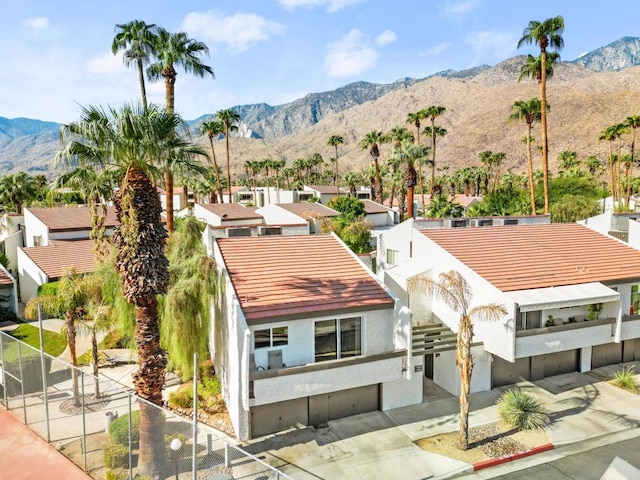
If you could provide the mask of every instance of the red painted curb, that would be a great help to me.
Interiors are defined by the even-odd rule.
[[[474,471],[485,469],[491,467],[536,454],[554,449],[554,444],[545,444],[531,449],[525,452],[518,453],[511,456],[487,460],[473,464]]]

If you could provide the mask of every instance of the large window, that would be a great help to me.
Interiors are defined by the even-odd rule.
[[[386,262],[388,266],[393,266],[397,264],[398,262],[399,251],[391,249],[386,249]]]
[[[274,347],[288,345],[288,327],[284,326],[280,327],[276,327],[258,330],[254,330],[254,349]]]
[[[319,321],[315,323],[315,361],[317,362],[361,355],[361,317],[353,317],[349,318],[335,319]]]

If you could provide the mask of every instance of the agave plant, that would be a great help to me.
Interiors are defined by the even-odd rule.
[[[528,394],[518,389],[512,389],[505,392],[497,401],[499,415],[504,422],[519,430],[540,430],[544,429],[549,420],[548,412],[544,406]]]

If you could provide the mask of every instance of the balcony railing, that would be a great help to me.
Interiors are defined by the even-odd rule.
[[[612,318],[603,318],[595,320],[580,320],[573,322],[564,323],[559,325],[547,326],[542,327],[516,331],[516,337],[522,337],[557,332],[581,329],[596,326],[610,324],[615,324],[616,318],[610,317]],[[629,317],[623,317],[624,322]],[[640,316],[633,316],[639,318]]]

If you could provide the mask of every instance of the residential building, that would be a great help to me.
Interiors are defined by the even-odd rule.
[[[317,198],[321,204],[326,205],[337,196],[337,190],[340,196],[348,196],[350,191],[343,189],[345,188],[338,187],[338,189],[334,186],[320,185],[305,185],[302,191],[299,191],[300,201],[307,201],[311,199],[306,197],[310,191],[314,197]]]
[[[12,276],[17,277],[18,268],[17,253],[18,248],[24,246],[24,216],[15,214],[5,214],[0,219],[0,252],[5,255],[9,263],[7,270]]]
[[[332,419],[380,409],[384,410],[421,402],[422,396],[422,378],[411,374],[411,313],[394,299],[375,277],[335,235],[296,236],[229,238],[216,240],[214,256],[224,278],[224,296],[215,306],[210,345],[223,394],[237,437],[244,440],[301,425],[320,425]]]
[[[408,288],[408,282],[420,274],[437,280],[440,273],[453,270],[462,274],[470,285],[474,300],[469,309],[480,304],[494,303],[506,306],[507,314],[497,322],[477,322],[474,327],[474,372],[471,391],[485,390],[523,380],[536,380],[547,376],[573,371],[588,371],[599,366],[640,359],[640,318],[637,314],[640,303],[640,252],[615,240],[577,224],[554,224],[503,226],[489,226],[479,228],[421,229],[419,222],[407,221],[380,235],[378,245],[377,272],[387,285],[413,312],[415,364],[423,361],[425,374],[452,393],[460,393],[455,364],[455,335],[460,317],[440,301]],[[422,338],[422,346],[415,341]]]
[[[18,313],[18,307],[17,303],[18,299],[16,282],[13,276],[7,271],[1,263],[0,266],[0,308],[4,308],[9,310],[14,313]]]
[[[312,234],[321,232],[321,225],[323,220],[328,220],[338,216],[340,213],[317,202],[299,202],[297,203],[284,203],[268,205],[264,207],[257,209],[256,213],[260,214],[264,219],[266,224],[271,225],[289,224],[296,225],[304,223],[308,224],[309,232]]]

